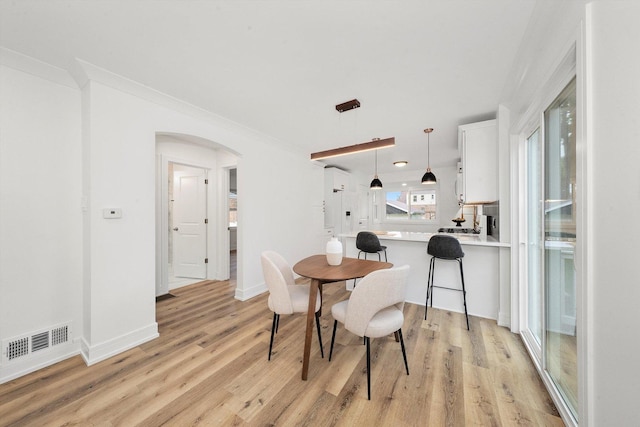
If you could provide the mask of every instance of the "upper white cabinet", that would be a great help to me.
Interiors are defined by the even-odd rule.
[[[457,199],[466,203],[483,203],[496,201],[498,192],[497,147],[497,132],[496,119],[458,126],[458,141],[461,158],[461,171],[462,185],[457,186]]]
[[[349,173],[337,168],[331,167],[325,169],[325,190],[331,190],[344,191],[348,189],[349,177]]]

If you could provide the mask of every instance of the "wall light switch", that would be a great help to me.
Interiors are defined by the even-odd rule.
[[[119,208],[107,208],[103,209],[103,218],[108,219],[117,219],[122,217],[122,210]]]

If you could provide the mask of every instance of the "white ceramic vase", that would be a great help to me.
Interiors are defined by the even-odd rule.
[[[326,249],[326,255],[328,264],[334,266],[340,265],[342,261],[343,253],[343,249],[342,244],[337,238],[333,237],[327,242]]]

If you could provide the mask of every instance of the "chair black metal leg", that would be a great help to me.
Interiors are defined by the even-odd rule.
[[[426,294],[425,309],[424,321],[425,320],[427,320],[427,315],[428,307],[430,292],[430,287],[431,267],[431,262],[430,264],[428,275],[427,286]]]
[[[371,398],[370,373],[371,372],[370,365],[370,339],[369,337],[365,337],[366,345],[366,350],[367,372],[367,380],[368,396],[368,400],[371,400]]]
[[[405,347],[403,337],[401,329],[400,329],[397,331],[400,339],[400,342],[402,350],[407,375],[409,375],[409,371],[408,364],[407,360]]]
[[[279,314],[276,314],[275,327],[275,333],[277,334],[279,327],[279,316],[280,318]]]
[[[271,334],[269,350],[268,360],[270,360],[272,351],[273,342],[274,338],[274,334],[277,327],[277,320],[278,316],[279,315],[274,312],[273,322],[272,323]]]
[[[462,260],[458,259],[460,270],[462,285],[463,301],[465,313],[467,328],[467,330],[470,330],[469,324],[469,320],[467,311],[466,296],[466,292],[464,280],[463,267]]]
[[[435,264],[434,262],[435,258],[433,256],[430,261],[430,265],[428,275],[427,289],[427,293],[425,305],[425,313],[424,320],[427,320],[427,312],[430,296],[432,301],[433,297],[433,294],[432,296],[433,288],[432,290],[433,278],[433,272]]]
[[[433,307],[433,289],[434,285],[435,267],[435,263],[436,259],[434,256],[431,261],[433,266],[431,270],[430,283],[430,290],[431,288],[430,295],[430,306]]]
[[[360,256],[363,252],[364,254],[364,258],[366,261],[367,257],[367,253],[362,251],[359,251],[358,253],[358,257],[356,258],[360,259]],[[353,287],[355,288],[357,280],[357,278],[354,278],[354,283]]]
[[[315,319],[316,317],[316,323],[318,336],[321,354],[321,357],[324,358],[323,343],[322,345],[321,331],[320,322],[319,320],[320,316],[319,312],[316,312]]]
[[[337,326],[338,321],[336,320],[334,320],[334,324],[331,342],[330,350],[329,361],[331,361],[335,338]]]

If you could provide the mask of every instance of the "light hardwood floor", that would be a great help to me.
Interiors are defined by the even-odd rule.
[[[221,426],[317,426],[461,426],[470,425],[511,426],[515,425],[556,426],[563,425],[518,336],[488,320],[470,316],[471,332],[466,331],[463,315],[436,309],[430,310],[428,322],[423,321],[424,307],[406,304],[403,331],[411,375],[405,373],[400,346],[392,337],[372,340],[372,401],[367,401],[365,351],[361,339],[339,327],[332,362],[327,360],[333,322],[330,312],[330,305],[349,297],[343,283],[325,285],[321,324],[326,358],[322,358],[314,335],[308,382],[300,379],[305,315],[282,316],[271,362],[267,358],[272,314],[266,307],[266,294],[245,302],[234,300],[234,283],[206,281],[173,291],[174,297],[156,303],[160,337],[88,368],[78,356],[0,386],[0,425],[41,426],[53,425],[112,426],[206,425]]]

